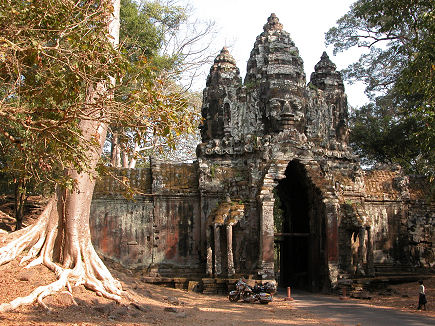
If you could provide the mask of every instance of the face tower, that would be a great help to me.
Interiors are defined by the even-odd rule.
[[[226,47],[218,54],[210,70],[203,96],[201,136],[202,142],[197,149],[200,174],[201,209],[202,229],[207,274],[219,277],[237,274],[254,274],[262,278],[279,278],[283,285],[290,282],[315,290],[327,287],[336,282],[338,273],[338,222],[340,213],[339,194],[334,177],[338,173],[352,179],[358,169],[356,163],[347,146],[347,102],[341,75],[325,52],[311,74],[311,81],[307,84],[302,60],[297,48],[275,14],[271,14],[255,42],[248,61],[246,75],[243,84],[235,61]]]
[[[247,64],[247,74],[242,82],[235,60],[224,47],[211,66],[203,95],[201,136],[203,142],[197,146],[197,162],[176,164],[152,159],[149,168],[118,172],[144,193],[130,201],[121,196],[120,185],[111,177],[97,185],[92,206],[92,239],[102,253],[129,267],[139,268],[150,277],[163,278],[182,287],[187,278],[195,279],[202,278],[205,293],[219,293],[240,277],[262,280],[277,280],[281,285],[313,291],[328,291],[339,286],[339,281],[351,277],[364,277],[424,267],[433,268],[435,253],[434,236],[435,222],[434,202],[427,202],[429,186],[419,177],[406,176],[398,169],[361,170],[356,156],[352,155],[347,146],[348,120],[347,102],[342,77],[326,53],[322,54],[307,83],[302,60],[294,42],[273,13],[256,39]]]

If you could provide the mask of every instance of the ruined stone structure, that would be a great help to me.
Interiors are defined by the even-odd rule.
[[[114,181],[104,180],[97,185],[92,208],[93,239],[99,251],[127,266],[141,268],[150,275],[195,278],[204,277],[221,279],[248,276],[258,279],[278,279],[282,285],[290,284],[313,291],[325,291],[335,286],[340,278],[434,267],[434,234],[435,214],[434,203],[429,203],[422,178],[404,176],[399,169],[363,171],[348,147],[347,104],[342,77],[326,53],[321,56],[307,85],[302,60],[294,43],[276,16],[272,14],[256,40],[247,65],[247,73],[243,84],[235,60],[224,47],[211,67],[203,97],[201,136],[202,142],[197,149],[197,163],[174,165],[153,161],[149,169],[122,171],[141,192],[133,201],[126,201],[116,188]]]

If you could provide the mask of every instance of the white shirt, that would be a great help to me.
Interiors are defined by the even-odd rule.
[[[423,284],[421,284],[420,287],[419,293],[421,294],[425,294],[425,288]]]

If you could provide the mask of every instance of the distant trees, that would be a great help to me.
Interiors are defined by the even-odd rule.
[[[138,2],[131,0],[121,0],[120,25],[120,40],[133,66],[138,62],[138,54],[145,55],[153,67],[161,83],[154,83],[154,88],[160,92],[181,93],[187,101],[187,108],[185,112],[191,120],[191,124],[195,128],[187,128],[181,133],[164,129],[159,132],[155,130],[159,125],[154,124],[139,133],[118,123],[111,124],[109,133],[111,165],[115,167],[134,168],[138,161],[143,163],[144,159],[151,155],[167,158],[183,159],[193,157],[192,152],[196,146],[195,132],[200,119],[200,95],[189,90],[189,78],[193,78],[201,65],[211,60],[212,54],[209,50],[213,32],[213,22],[191,21],[190,13],[188,7],[178,5],[177,1],[169,0],[145,0]],[[133,93],[140,84],[134,82],[127,85]],[[184,88],[179,82],[181,78],[187,78]],[[129,78],[128,74],[123,78]],[[186,155],[186,151],[192,155]]]
[[[435,173],[435,111],[434,107],[435,89],[435,7],[432,0],[359,0],[353,4],[350,11],[337,21],[337,26],[330,29],[326,34],[326,43],[334,45],[334,52],[343,51],[355,46],[368,48],[368,52],[362,54],[358,61],[347,68],[344,72],[348,81],[361,80],[366,83],[366,91],[372,102],[354,112],[352,118],[351,144],[367,163],[379,162],[400,164],[407,172],[430,175],[433,180]]]

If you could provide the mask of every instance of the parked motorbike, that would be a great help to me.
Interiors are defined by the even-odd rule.
[[[275,285],[269,282],[261,285],[256,284],[254,287],[249,286],[249,285],[241,279],[236,283],[236,290],[230,291],[229,295],[229,299],[231,302],[235,302],[241,299],[245,302],[252,303],[258,301],[262,304],[267,304],[273,301],[273,295],[276,291]]]

